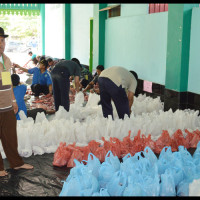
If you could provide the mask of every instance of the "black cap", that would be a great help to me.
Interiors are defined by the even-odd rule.
[[[4,34],[4,30],[1,26],[0,29],[0,36],[5,38],[9,36]]]

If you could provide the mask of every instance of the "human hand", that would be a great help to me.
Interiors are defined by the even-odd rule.
[[[16,102],[14,102],[12,103],[14,110],[15,115],[18,111],[18,106]]]
[[[13,63],[13,67],[15,68],[19,68],[20,66],[17,64]]]
[[[52,96],[52,93],[48,93],[45,97],[47,97],[47,98]]]

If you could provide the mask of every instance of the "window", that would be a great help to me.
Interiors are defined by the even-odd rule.
[[[149,4],[149,14],[154,13],[163,12],[168,11],[168,4],[161,4],[155,3],[157,4]]]
[[[117,4],[119,5],[115,5],[109,6],[98,11],[103,11],[108,10],[109,11],[108,16],[109,18],[113,17],[120,16],[121,12],[121,5]]]

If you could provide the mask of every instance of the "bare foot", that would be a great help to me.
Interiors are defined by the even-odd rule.
[[[2,177],[8,175],[8,173],[4,170],[2,171],[0,171],[0,176]]]
[[[28,164],[23,164],[23,165],[19,167],[18,167],[13,168],[17,170],[18,169],[33,169],[33,166]]]

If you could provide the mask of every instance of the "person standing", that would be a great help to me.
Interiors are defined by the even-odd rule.
[[[4,54],[5,46],[5,38],[9,36],[5,34],[4,35],[4,30],[1,26],[0,29],[0,138],[2,143],[3,149],[8,160],[11,168],[16,169],[24,168],[25,169],[31,169],[34,167],[32,166],[24,163],[23,159],[20,156],[18,152],[17,134],[16,123],[17,121],[15,116],[16,112],[17,114],[18,108],[14,94],[11,81],[11,75],[10,73],[12,64],[11,63],[10,59]],[[0,176],[5,176],[9,174],[4,170],[3,160],[1,154],[0,155]]]
[[[63,60],[56,64],[52,71],[51,72],[52,81],[53,85],[53,94],[54,98],[55,110],[58,111],[60,105],[64,107],[66,111],[69,111],[70,105],[69,99],[70,83],[70,76],[74,76],[76,93],[77,92],[79,92],[79,78],[81,73],[80,71],[80,67],[76,62],[69,60]]]
[[[113,111],[111,101],[112,99],[114,103],[118,114],[118,115],[120,119],[124,119],[124,115],[127,114],[130,118],[131,109],[134,99],[134,94],[137,86],[137,82],[138,78],[137,73],[133,71],[129,71],[123,67],[113,66],[102,71],[98,79],[100,94],[100,98],[102,107],[103,115],[106,119],[111,114],[113,118]],[[127,88],[128,92],[126,94],[126,90]]]

